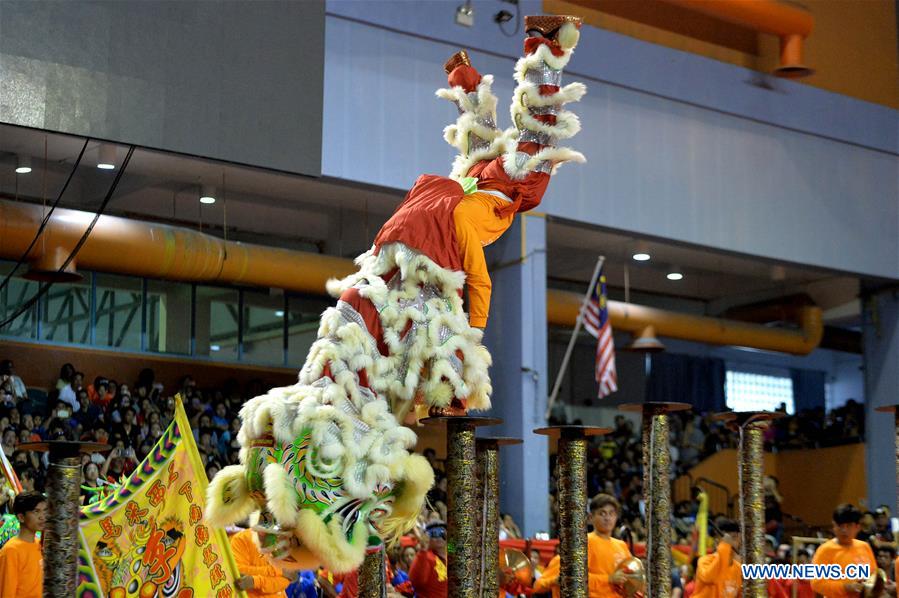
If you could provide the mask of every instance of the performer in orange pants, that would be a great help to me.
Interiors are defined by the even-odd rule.
[[[492,77],[479,75],[463,52],[453,56],[446,67],[451,88],[437,94],[454,102],[461,112],[455,124],[445,129],[445,139],[460,151],[449,177],[422,175],[374,240],[372,249],[357,258],[358,272],[328,285],[328,291],[340,300],[323,313],[318,334],[296,384],[247,401],[241,412],[241,464],[223,468],[210,485],[206,516],[211,525],[228,525],[259,509],[268,513],[273,533],[294,535],[299,546],[290,553],[294,563],[316,561],[339,573],[357,568],[371,542],[396,538],[414,525],[434,476],[426,460],[410,452],[416,441],[415,433],[401,424],[417,400],[426,404],[434,415],[457,415],[490,408],[489,353],[482,343],[489,310],[491,286],[482,249],[508,230],[515,215],[538,206],[553,171],[565,161],[584,161],[580,153],[556,144],[579,132],[579,119],[563,107],[586,93],[580,82],[561,86],[562,73],[579,38],[580,20],[572,17],[527,17],[523,57],[516,63],[512,114],[514,127],[503,133],[495,124],[496,100],[491,91]],[[466,285],[469,292],[469,315],[465,313],[462,297]]]

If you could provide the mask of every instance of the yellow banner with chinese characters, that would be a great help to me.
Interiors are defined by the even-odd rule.
[[[207,480],[183,406],[179,398],[176,402],[175,418],[146,458],[115,492],[98,502],[82,508],[79,529],[80,543],[78,597],[85,598],[234,598],[245,595],[235,587],[235,581],[239,576],[226,534],[222,529],[210,529],[203,521]]]

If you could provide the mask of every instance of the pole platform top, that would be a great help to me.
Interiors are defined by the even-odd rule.
[[[535,429],[534,433],[547,436],[553,438],[575,439],[608,434],[613,431],[612,428],[607,428],[590,426],[570,425],[558,425]]]
[[[619,406],[619,411],[645,413],[656,415],[688,410],[692,409],[692,405],[687,403],[679,402],[643,402],[639,403],[627,403]]]
[[[81,454],[89,454],[110,451],[113,447],[107,444],[91,442],[65,441],[53,440],[49,441],[25,443],[18,445],[17,449],[29,451],[45,452],[49,451],[52,459],[77,457]]]
[[[721,421],[731,425],[742,427],[749,423],[758,422],[771,421],[785,417],[787,415],[782,412],[758,411],[745,411],[743,412],[722,412],[713,415],[712,419],[715,421]]]
[[[456,424],[478,427],[485,426],[491,426],[500,424],[504,421],[499,418],[472,416],[435,416],[421,419],[421,423],[428,425],[445,425],[449,426]]]
[[[523,440],[519,438],[505,437],[476,437],[476,446],[479,448],[489,448],[522,444]]]

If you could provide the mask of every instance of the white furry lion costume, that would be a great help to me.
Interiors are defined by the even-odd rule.
[[[280,565],[303,568],[322,564],[334,572],[352,571],[363,561],[366,547],[401,536],[415,524],[434,476],[425,458],[409,452],[416,442],[416,433],[400,424],[416,399],[437,410],[461,404],[468,409],[483,410],[490,408],[489,352],[481,345],[482,331],[470,325],[462,303],[462,289],[473,274],[456,237],[453,215],[458,206],[500,206],[484,213],[507,227],[515,213],[538,204],[551,172],[563,161],[584,159],[576,151],[555,147],[556,140],[572,136],[579,127],[576,116],[560,107],[581,97],[585,89],[578,82],[560,88],[561,72],[578,40],[577,21],[558,17],[544,17],[540,24],[557,23],[552,35],[525,43],[527,55],[516,65],[517,86],[512,112],[516,128],[503,132],[494,126],[496,99],[489,89],[493,78],[476,73],[462,52],[446,65],[452,87],[437,94],[456,103],[461,113],[455,125],[446,128],[446,140],[461,150],[450,178],[423,175],[379,234],[371,250],[357,258],[358,272],[342,280],[329,282],[328,290],[339,302],[323,313],[317,338],[295,384],[252,399],[241,409],[240,463],[220,470],[209,486],[207,518],[212,525],[232,524],[260,510],[278,526],[272,530],[293,535],[294,547]]]

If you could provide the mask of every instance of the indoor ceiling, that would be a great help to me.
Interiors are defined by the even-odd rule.
[[[845,305],[858,302],[859,278],[811,267],[775,263],[758,257],[743,256],[665,241],[640,238],[632,235],[551,219],[548,224],[548,272],[551,286],[571,287],[576,284],[586,287],[598,255],[606,256],[605,271],[608,283],[620,296],[628,282],[631,293],[674,297],[703,302],[707,313],[718,314],[731,307],[802,293],[809,295],[825,312],[842,308],[840,318],[846,317]],[[651,260],[636,262],[632,256],[639,252],[650,254]],[[667,274],[675,270],[681,272],[684,278],[676,281],[668,280]]]
[[[107,213],[167,222],[183,226],[198,226],[214,234],[228,234],[231,239],[297,248],[350,257],[366,250],[378,229],[402,199],[402,191],[360,185],[344,181],[320,179],[144,149],[136,149]],[[731,307],[805,292],[825,310],[827,323],[854,326],[859,320],[859,278],[795,264],[780,264],[754,257],[737,255],[661,240],[642,239],[623,233],[552,219],[548,223],[548,270],[550,286],[575,290],[585,288],[598,255],[606,255],[606,275],[614,296],[623,296],[626,274],[631,293],[655,304],[685,300],[696,310],[714,315]],[[84,139],[0,124],[0,196],[51,202],[67,177],[82,146]],[[91,141],[62,206],[94,211],[107,191],[114,173],[96,169],[101,142]],[[202,185],[212,185],[219,201],[212,205],[200,205],[199,196]],[[32,174],[14,174],[18,154],[32,157]],[[681,281],[670,281],[665,276],[675,266],[685,275]],[[649,262],[635,262],[631,256],[639,250],[651,255]],[[128,147],[116,144],[118,164],[124,159]],[[45,147],[48,166],[44,178]]]

